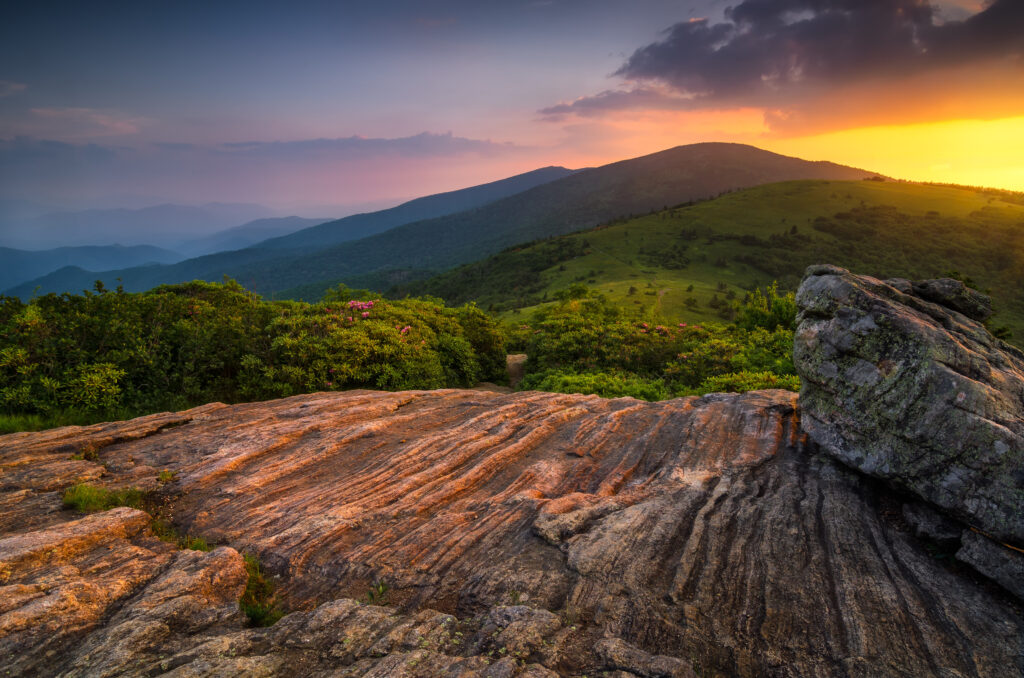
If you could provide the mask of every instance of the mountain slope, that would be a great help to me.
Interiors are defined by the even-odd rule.
[[[490,183],[459,190],[418,198],[392,208],[375,212],[355,215],[332,221],[285,236],[271,239],[259,244],[260,247],[279,249],[308,248],[320,248],[370,236],[407,223],[462,212],[530,189],[572,175],[575,171],[560,167],[547,167]]]
[[[371,286],[386,286],[391,277],[387,271],[407,269],[441,270],[473,260],[515,244],[576,231],[616,217],[647,212],[670,205],[711,196],[737,188],[793,178],[861,179],[871,173],[830,163],[813,163],[738,144],[707,143],[679,147],[651,155],[578,172],[571,176],[473,210],[438,219],[412,223],[378,235],[302,257],[237,269],[235,273],[264,291],[276,291],[319,280],[356,280]]]
[[[1019,286],[1024,273],[1024,196],[970,188],[873,181],[839,182],[800,181],[766,185],[729,194],[710,201],[611,224],[575,234],[517,247],[426,280],[399,286],[393,294],[433,294],[456,304],[472,300],[501,313],[537,305],[576,283],[593,287],[628,307],[645,310],[653,319],[713,320],[728,312],[726,299],[775,280],[794,290],[807,264],[829,262],[880,277],[935,278],[957,270],[991,291],[998,312],[996,323],[1009,325],[1018,339],[1024,339],[1024,290]]]
[[[178,262],[184,258],[181,254],[152,246],[130,246],[113,245],[103,246],[62,247],[48,250],[34,251],[0,247],[0,289],[5,289],[69,266],[87,270],[106,270],[114,266],[137,266],[149,263],[169,264]]]

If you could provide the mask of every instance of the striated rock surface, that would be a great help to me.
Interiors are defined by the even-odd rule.
[[[992,337],[979,321],[992,313],[987,298],[952,279],[911,283],[904,280],[881,281],[827,265],[809,268],[797,295],[800,314],[793,357],[804,384],[800,399],[803,428],[830,454],[848,465],[906,489],[993,538],[1019,547],[1024,546],[1024,353]]]
[[[1024,621],[1017,603],[1000,589],[933,556],[907,526],[890,491],[819,454],[799,430],[794,394],[780,391],[688,398],[656,403],[573,395],[451,391],[317,394],[231,407],[217,405],[123,422],[0,437],[0,660],[18,675],[325,676],[729,676],[1003,676],[1024,673]],[[157,510],[180,530],[223,545],[210,553],[179,551],[152,536],[146,514],[126,507],[84,517],[59,508],[62,489],[82,481],[149,490]],[[290,613],[269,629],[246,628],[236,603],[246,582],[240,551],[259,554]],[[374,582],[387,582],[386,606],[360,604]],[[157,480],[163,470],[175,474],[170,483]]]

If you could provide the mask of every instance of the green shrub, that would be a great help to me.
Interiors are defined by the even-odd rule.
[[[736,308],[738,315],[736,319],[736,324],[745,329],[750,330],[761,328],[772,331],[781,328],[795,331],[797,308],[794,293],[778,294],[777,283],[772,283],[764,292],[759,289],[748,295],[744,302]]]
[[[569,299],[535,314],[531,321],[513,330],[526,345],[528,359],[525,378],[518,388],[571,393],[591,393],[609,397],[628,396],[652,400],[712,390],[739,391],[761,388],[798,388],[792,357],[793,294],[779,296],[773,284],[765,294],[756,293],[742,307],[746,324],[721,325],[655,324],[628,315],[598,294]]]
[[[77,365],[67,372],[60,402],[68,409],[81,411],[89,413],[106,411],[113,408],[119,403],[121,392],[119,381],[125,376],[126,372],[109,363]]]
[[[517,387],[517,390],[535,390],[573,394],[595,394],[605,398],[628,397],[652,401],[667,399],[672,396],[663,381],[645,379],[628,373],[616,372],[594,372],[582,373],[566,372],[550,369],[543,372],[532,374],[524,378]]]
[[[698,387],[689,390],[679,395],[704,395],[709,393],[726,392],[742,393],[755,390],[774,389],[781,389],[793,391],[800,391],[800,378],[795,375],[780,375],[769,372],[753,372],[744,371],[740,372],[712,376],[703,381]]]
[[[358,388],[389,389],[423,389],[472,385],[481,380],[500,380],[504,374],[504,337],[497,322],[472,305],[453,309],[436,300],[409,299],[398,301],[366,298],[364,291],[338,289],[320,304],[265,301],[231,281],[221,284],[198,282],[162,286],[138,295],[102,289],[80,295],[46,295],[27,302],[0,296],[0,412],[11,415],[41,415],[51,420],[86,419],[77,423],[128,417],[154,411],[185,408],[210,401],[238,402],[319,391]],[[15,420],[0,423],[13,429]]]

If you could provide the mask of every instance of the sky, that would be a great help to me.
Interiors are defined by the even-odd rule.
[[[697,141],[733,141],[810,159],[827,159],[906,179],[992,186],[1024,191],[1024,0],[424,0],[361,2],[201,2],[154,0],[49,3],[42,0],[7,10],[0,26],[0,201],[33,201],[49,208],[136,207],[161,203],[252,202],[286,213],[325,217],[490,181],[547,165],[594,166]]]

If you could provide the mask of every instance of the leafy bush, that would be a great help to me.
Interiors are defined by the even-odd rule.
[[[663,381],[645,379],[628,373],[616,372],[598,372],[576,373],[551,369],[538,373],[532,374],[524,378],[518,387],[521,390],[536,390],[560,393],[577,394],[595,394],[605,398],[628,397],[653,401],[666,399],[672,396]]]
[[[739,372],[712,376],[704,380],[698,387],[691,389],[688,394],[695,395],[704,395],[709,393],[730,392],[742,393],[755,390],[772,389],[781,389],[793,391],[799,391],[800,387],[799,377],[795,375],[780,375],[770,372],[758,372],[743,371]]]
[[[795,330],[797,310],[794,293],[779,295],[776,282],[772,284],[763,292],[759,289],[748,295],[743,304],[737,307],[738,315],[736,319],[736,324],[748,330],[759,328],[774,330],[781,327],[790,330]]]
[[[504,377],[504,338],[497,323],[476,307],[447,308],[440,301],[360,299],[364,291],[337,288],[325,303],[267,302],[231,281],[219,285],[197,281],[134,294],[98,289],[81,295],[46,295],[25,303],[13,298],[0,298],[0,411],[10,415],[43,415],[55,421],[72,412],[94,422],[105,416],[125,417],[164,409],[180,409],[215,400],[230,402],[351,388],[400,389],[469,386],[483,380],[499,381]]]
[[[735,325],[652,324],[629,316],[597,293],[570,299],[535,314],[531,324],[516,327],[517,341],[525,341],[528,358],[525,377],[518,388],[571,393],[592,393],[608,397],[629,396],[650,400],[715,391],[745,391],[760,388],[800,388],[792,360],[793,326],[796,312],[792,294],[779,295],[774,284],[764,293],[758,292],[736,307],[743,320]]]
[[[125,376],[126,372],[109,363],[82,365],[77,366],[68,371],[59,402],[68,409],[89,412],[98,412],[112,409],[118,404],[121,392],[119,380]]]

